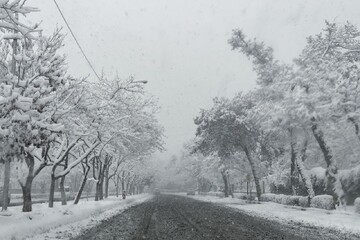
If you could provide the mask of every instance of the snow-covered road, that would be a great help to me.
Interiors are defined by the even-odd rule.
[[[59,203],[55,203],[54,208],[48,208],[47,203],[33,205],[33,211],[29,213],[25,213],[21,212],[21,206],[11,207],[8,213],[12,216],[3,216],[0,214],[0,240],[15,239],[30,239],[35,240],[48,239],[68,239],[77,235],[85,229],[93,227],[103,220],[120,213],[130,207],[141,203],[150,199],[153,195],[143,194],[142,195],[128,196],[126,200],[122,200],[121,198],[111,197],[102,201],[84,200],[80,201],[78,205],[73,205],[70,201],[67,206],[63,206]]]
[[[357,236],[350,234],[344,235],[336,231],[329,231],[329,229],[304,225],[290,224],[283,224],[273,220],[252,215],[240,210],[223,206],[219,204],[195,200],[184,196],[168,195],[159,195],[148,201],[130,208],[118,215],[108,219],[75,239],[80,240],[103,239],[103,240],[124,239],[171,239],[180,240],[189,239],[193,240],[202,239],[232,239],[236,240],[241,239],[289,239],[293,240],[300,239],[321,239],[325,240],[338,239],[357,239]]]
[[[249,204],[244,200],[233,198],[221,198],[213,196],[207,196],[197,195],[195,196],[191,196],[191,198],[202,201],[209,202],[240,210],[254,216],[279,222],[280,224],[301,225],[312,227],[325,228],[329,231],[338,232],[338,234],[344,236],[348,233],[353,234],[357,234],[359,237],[355,239],[360,239],[360,214],[355,213],[354,206],[345,206],[335,210],[329,210],[314,208],[304,208],[296,206],[291,206],[270,202],[262,202],[259,204]],[[180,195],[185,195],[184,193],[180,193]]]

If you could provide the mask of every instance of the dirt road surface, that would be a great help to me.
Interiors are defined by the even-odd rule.
[[[203,202],[180,196],[168,195],[157,195],[149,201],[130,208],[122,213],[103,222],[96,227],[89,230],[75,239],[82,240],[102,239],[103,240],[128,239],[141,240],[139,239],[169,240],[173,239],[177,240],[220,239],[233,240],[280,239],[288,239],[292,240],[303,239],[319,239],[323,240],[340,239],[359,239],[355,236],[340,234],[334,230],[301,225],[292,223],[282,224],[266,219],[255,217],[235,209],[225,207],[211,203]]]

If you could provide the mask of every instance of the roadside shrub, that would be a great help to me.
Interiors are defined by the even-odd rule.
[[[355,199],[354,204],[355,208],[355,212],[360,214],[360,197],[359,197]]]
[[[277,194],[276,196],[275,194],[274,202],[279,203],[277,204],[281,204],[283,200],[282,201],[283,197],[284,196],[286,195],[281,194]]]
[[[271,183],[270,186],[270,191],[271,193],[280,194],[291,194],[292,192],[291,186],[288,183],[284,184],[277,184]]]
[[[294,206],[310,207],[309,206],[308,201],[308,197],[298,196],[285,195],[281,194],[266,193],[261,195],[261,201],[268,202],[273,202],[285,205]]]
[[[246,199],[246,200],[250,201],[254,201],[256,197],[256,194],[254,193],[252,194],[247,196]]]
[[[311,207],[325,209],[330,210],[335,209],[335,204],[332,196],[330,195],[318,195],[313,198],[311,202]]]
[[[299,200],[299,206],[304,207],[310,207],[309,201],[308,200],[308,196],[300,196],[298,202]]]
[[[322,195],[326,194],[326,169],[322,167],[316,167],[309,170],[311,180],[315,194],[316,195]]]
[[[216,196],[217,192],[208,192],[207,195],[212,196]]]
[[[282,195],[281,198],[280,203],[284,205],[291,205],[291,196],[287,195]]]
[[[225,193],[221,192],[216,192],[215,196],[223,198],[225,197]]]
[[[248,199],[247,198],[247,194],[243,193],[233,193],[233,197],[236,198],[244,200]]]
[[[276,194],[272,193],[264,193],[266,194],[262,194],[261,197],[261,201],[268,202],[274,202],[274,201]]]
[[[345,170],[340,170],[339,173],[339,179],[341,183],[342,189],[344,192],[344,196],[345,200],[348,205],[352,205],[354,202],[356,198],[360,197],[360,165],[356,167],[351,169]]]
[[[222,197],[222,198],[225,197],[225,194],[222,192],[207,192],[209,193],[205,193],[203,194],[209,196]]]
[[[255,200],[256,196],[256,194],[254,193],[250,195],[252,196],[245,194],[247,193],[233,193],[233,197],[236,198],[243,200],[247,200],[251,201]]]
[[[299,200],[300,196],[281,195],[280,195],[275,199],[277,199],[277,203],[283,204],[284,205],[295,206],[299,205]]]
[[[290,204],[288,205],[295,206],[299,206],[299,199],[303,196],[290,196],[290,203],[289,201]]]

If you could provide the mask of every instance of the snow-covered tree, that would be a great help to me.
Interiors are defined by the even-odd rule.
[[[214,106],[209,110],[202,110],[199,117],[194,120],[197,126],[197,144],[196,148],[205,155],[209,155],[214,153],[220,158],[222,163],[221,166],[226,166],[226,161],[232,154],[243,151],[251,167],[256,187],[258,197],[260,200],[261,191],[258,173],[257,159],[254,154],[255,153],[259,135],[260,134],[258,126],[251,119],[250,113],[253,106],[251,99],[239,95],[231,101],[224,99],[214,99]],[[222,168],[222,173],[225,185],[227,185],[225,176],[226,168]]]
[[[48,155],[51,143],[62,130],[63,126],[55,122],[52,118],[58,109],[56,105],[60,92],[67,87],[68,83],[71,81],[66,74],[66,68],[65,57],[57,54],[58,49],[62,47],[63,35],[57,30],[50,37],[37,36],[36,38],[31,34],[35,27],[31,28],[27,27],[18,20],[18,14],[26,15],[35,9],[25,7],[20,1],[9,2],[5,1],[2,6],[2,14],[7,14],[8,18],[1,18],[4,33],[4,37],[2,41],[8,41],[12,38],[11,51],[8,51],[8,56],[2,55],[2,66],[10,66],[7,71],[3,71],[4,75],[0,84],[1,112],[0,116],[1,122],[1,136],[10,145],[6,150],[10,152],[16,149],[16,157],[22,165],[19,169],[27,172],[19,180],[23,190],[24,203],[23,211],[31,211],[31,189],[32,181],[47,164],[49,160]],[[7,31],[11,25],[17,36],[11,36]]]

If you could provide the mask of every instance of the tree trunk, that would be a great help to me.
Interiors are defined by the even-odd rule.
[[[221,171],[222,178],[224,183],[224,191],[225,197],[229,197],[229,192],[228,179],[225,171],[223,171],[225,170]]]
[[[74,204],[78,204],[87,181],[87,177],[90,170],[90,166],[87,165],[87,167],[84,174],[81,184],[75,199]]]
[[[23,206],[22,211],[25,212],[31,212],[32,210],[32,205],[31,192],[32,184],[34,176],[34,159],[31,155],[27,154],[26,153],[25,159],[28,169],[28,173],[24,184],[20,182],[23,194]]]
[[[32,183],[33,179],[32,174],[30,175],[28,175],[26,179],[25,185],[21,186],[22,187],[23,199],[23,206],[22,211],[25,212],[31,212],[32,210],[32,204],[31,193]]]
[[[301,152],[301,158],[302,162],[305,162],[306,158],[307,160],[307,155],[306,153],[308,145],[308,141],[307,138],[304,142]]]
[[[62,176],[60,180],[60,187],[61,197],[61,201],[62,205],[67,205],[67,200],[65,190],[65,177],[67,176]]]
[[[309,199],[309,204],[310,202],[310,201],[315,195],[312,184],[310,177],[306,174],[304,164],[302,160],[297,159],[296,164],[297,162],[297,168],[302,179],[306,187],[308,193]]]
[[[119,197],[119,178],[117,175],[116,182],[116,197]]]
[[[121,181],[121,186],[122,192],[126,191],[125,188],[125,181],[123,178]]]
[[[354,118],[350,117],[347,119],[353,124],[355,129],[355,133],[358,138],[359,141],[360,139],[360,131],[359,126],[355,120]]]
[[[134,191],[135,193],[134,188],[134,182],[133,180],[130,184],[129,188],[130,190],[131,195],[134,195]]]
[[[259,179],[257,175],[257,173],[255,163],[251,155],[251,154],[247,148],[245,146],[244,150],[250,165],[252,171],[257,193],[258,201],[260,201],[261,197],[261,189]]]
[[[98,180],[99,188],[99,200],[103,200],[104,196],[103,188],[104,182],[104,167],[102,171],[100,171],[99,182]]]
[[[130,186],[129,182],[127,182],[126,186],[126,190],[125,191],[131,195]]]
[[[95,201],[99,201],[100,190],[99,187],[100,189],[99,182],[100,181],[96,182],[96,190],[95,197]]]
[[[203,192],[202,184],[201,179],[202,178],[199,178],[197,179],[198,183],[198,193],[199,195],[202,191]]]
[[[27,165],[28,169],[28,173],[24,185],[19,179],[19,182],[21,186],[23,194],[23,212],[31,212],[32,210],[31,190],[33,180],[41,171],[45,166],[46,168],[46,164],[45,162],[41,163],[39,167],[35,170],[35,174],[34,171],[34,165],[35,165],[34,161],[34,157],[27,153],[25,156],[25,161]]]
[[[296,147],[296,143],[295,141],[291,141],[290,143],[291,151],[291,158],[290,175],[290,185],[292,192],[293,195],[297,195],[296,186],[296,178],[295,173],[297,153],[295,149]],[[292,130],[290,134],[292,138]]]
[[[105,198],[108,198],[108,195],[109,181],[110,180],[107,175],[105,178]],[[108,176],[108,173],[107,174]]]
[[[232,196],[233,198],[233,191],[231,185],[230,177],[228,173],[226,174],[228,185],[228,190],[229,196]]]
[[[336,165],[333,159],[333,157],[330,151],[330,149],[327,145],[324,139],[324,135],[322,131],[319,129],[317,124],[314,119],[312,119],[313,123],[312,127],[311,128],[314,136],[323,154],[325,162],[326,162],[327,166],[326,175],[327,179],[326,184],[326,190],[327,194],[332,195],[336,203],[338,200],[338,196],[335,191],[335,187],[336,177],[338,170]]]
[[[5,162],[4,173],[4,177],[3,194],[2,211],[6,211],[9,203],[9,195],[10,177],[10,173],[11,169],[10,162],[10,158],[6,157],[4,160]]]
[[[99,186],[99,200],[103,200],[104,198],[103,186],[103,182],[101,182]]]
[[[304,142],[302,148],[300,152],[301,156],[301,159],[299,158],[295,136],[293,134],[291,130],[290,133],[290,139],[292,151],[295,157],[295,161],[296,167],[302,180],[305,185],[308,195],[310,204],[311,199],[315,196],[313,188],[310,177],[306,174],[306,170],[304,164],[305,159],[306,161],[306,153],[308,142],[306,138]]]
[[[52,173],[51,176],[50,190],[49,195],[49,202],[48,206],[51,208],[53,207],[54,203],[54,199],[55,185],[56,179],[54,175]]]

